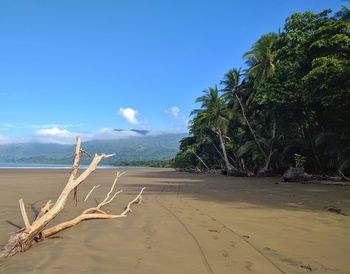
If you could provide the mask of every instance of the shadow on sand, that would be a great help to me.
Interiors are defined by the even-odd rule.
[[[338,186],[315,184],[282,183],[279,177],[270,177],[266,178],[254,177],[247,178],[241,177],[231,177],[207,174],[198,174],[174,171],[166,169],[139,173],[135,172],[127,174],[127,181],[145,182],[147,183],[131,183],[125,184],[131,193],[137,193],[140,187],[147,185],[147,190],[144,195],[160,195],[175,194],[201,200],[217,202],[223,202],[251,204],[253,206],[290,209],[295,210],[309,210],[324,211],[328,207],[341,207],[344,212],[350,213],[350,187],[346,186]]]

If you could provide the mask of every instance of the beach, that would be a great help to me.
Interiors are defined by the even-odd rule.
[[[350,251],[350,216],[350,187],[332,185],[281,183],[279,177],[263,178],[242,178],[180,172],[169,169],[142,168],[128,170],[116,187],[124,191],[108,206],[109,213],[121,213],[127,203],[135,197],[142,187],[146,187],[141,205],[133,205],[133,211],[125,218],[106,220],[89,220],[60,233],[54,238],[38,243],[25,253],[21,253],[0,263],[0,273],[44,273],[48,274],[69,273],[108,273],[197,274],[216,273],[220,274],[247,273],[350,273],[349,255]],[[35,213],[49,200],[55,200],[65,185],[69,176],[69,170],[52,169],[1,169],[0,174],[0,244],[4,244],[11,233],[23,226],[18,204],[19,199],[23,197],[30,220],[35,219]],[[75,208],[71,197],[64,210],[54,221],[52,225],[79,215],[84,209],[95,206],[97,201],[101,201],[109,190],[116,174],[115,170],[97,170],[78,189],[78,204]],[[84,198],[91,188],[96,184],[101,184],[84,203]],[[339,214],[330,209],[341,209]]]

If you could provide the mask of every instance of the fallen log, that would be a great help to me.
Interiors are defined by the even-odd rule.
[[[53,205],[50,200],[46,204],[39,212],[35,220],[31,224],[26,213],[23,199],[20,199],[20,210],[25,226],[18,231],[11,235],[8,241],[0,250],[0,259],[9,257],[25,251],[32,247],[36,242],[40,242],[61,231],[76,225],[85,220],[98,219],[112,219],[126,217],[128,213],[132,212],[131,206],[136,203],[140,203],[142,199],[142,194],[145,188],[142,188],[137,196],[131,201],[130,201],[122,212],[118,214],[110,214],[103,210],[102,208],[111,203],[116,196],[123,191],[117,191],[112,195],[116,184],[119,179],[124,173],[118,172],[109,192],[107,194],[105,199],[95,207],[87,209],[74,219],[60,223],[52,227],[47,227],[52,220],[64,209],[67,200],[70,193],[76,190],[78,186],[84,182],[95,170],[98,164],[104,159],[113,156],[113,154],[107,155],[105,154],[95,155],[87,169],[78,176],[78,172],[81,149],[80,148],[80,137],[77,137],[77,143],[74,156],[73,167],[71,174],[66,185]],[[96,187],[96,185],[89,193],[86,199],[88,198]]]

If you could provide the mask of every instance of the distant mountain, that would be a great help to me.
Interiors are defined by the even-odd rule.
[[[147,130],[143,130],[133,129],[128,130],[142,135],[146,135],[151,131]],[[121,132],[127,131],[123,129],[114,129],[114,131]]]
[[[107,164],[114,164],[120,162],[142,161],[159,160],[167,160],[173,158],[179,149],[179,141],[187,134],[163,134],[159,135],[147,135],[135,136],[121,139],[111,140],[94,140],[82,143],[82,148],[91,154],[100,153],[115,153],[115,156],[107,159],[102,163]],[[62,164],[67,164],[71,163],[74,149],[74,145],[47,144],[41,143],[23,143],[19,144],[12,144],[0,145],[0,163],[39,163]],[[84,163],[88,162],[85,156],[83,162]]]

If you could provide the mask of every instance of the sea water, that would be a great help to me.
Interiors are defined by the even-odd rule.
[[[72,167],[71,165],[55,164],[40,164],[34,163],[36,164],[20,163],[0,163],[0,169],[71,169]],[[115,166],[101,165],[103,166],[98,166],[97,169],[117,169],[119,168]],[[88,165],[81,165],[80,168],[82,169],[86,169]]]

